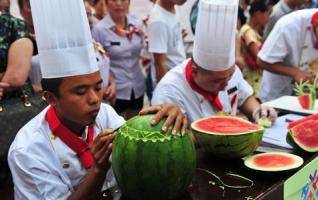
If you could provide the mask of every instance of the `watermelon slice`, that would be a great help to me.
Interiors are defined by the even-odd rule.
[[[308,152],[318,152],[318,120],[312,119],[308,119],[304,118],[307,119],[289,129],[289,136],[291,136],[292,140],[302,149]]]
[[[306,95],[297,96],[298,101],[302,108],[305,109],[309,109],[307,110],[311,109],[311,104],[312,106],[311,99],[311,95],[309,94],[304,94]]]
[[[302,123],[308,120],[318,120],[318,114],[314,114],[309,116],[308,116],[304,118],[294,121],[290,123],[289,123],[287,128],[290,129],[297,125]]]
[[[247,157],[247,158],[244,162],[245,165],[250,168],[255,170],[266,171],[283,171],[293,169],[300,167],[303,163],[304,162],[302,158],[298,156],[292,154],[280,152],[272,152],[268,153],[262,153]]]
[[[237,117],[227,116],[212,116],[194,121],[191,125],[192,130],[196,139],[203,148],[216,156],[224,158],[240,158],[254,152],[261,142],[264,130],[264,128],[258,125],[253,124],[250,122]]]

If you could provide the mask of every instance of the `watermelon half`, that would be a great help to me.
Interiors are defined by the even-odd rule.
[[[237,117],[227,116],[212,116],[194,121],[191,125],[194,134],[196,139],[200,144],[204,148],[208,151],[215,155],[219,157],[228,158],[240,158],[254,152],[261,142],[264,131],[264,128],[258,125],[253,124],[250,122]]]
[[[318,115],[316,114],[315,114],[293,122],[288,125],[289,132],[288,133],[288,137],[291,138],[294,143],[299,147],[304,150],[308,152],[318,152]]]
[[[150,121],[153,115],[144,115],[135,117],[126,122],[119,130],[117,135],[113,143],[112,164],[114,174],[120,189],[127,198],[138,200],[146,200],[153,199],[164,200],[175,199],[183,194],[191,182],[196,165],[196,153],[194,145],[189,135],[181,136],[171,136],[172,127],[167,133],[160,132],[164,121],[163,119],[157,126],[150,125]]]
[[[269,153],[263,153],[247,157],[247,158],[244,162],[244,164],[248,167],[252,169],[263,171],[283,171],[293,169],[300,167],[303,163],[303,159],[300,157],[292,154],[280,152],[271,152]]]

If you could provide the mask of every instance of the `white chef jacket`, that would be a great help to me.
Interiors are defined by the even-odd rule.
[[[84,168],[75,152],[72,150],[57,137],[53,135],[45,118],[48,108],[46,108],[22,128],[18,133],[9,150],[8,156],[8,160],[14,183],[14,194],[16,200],[35,199],[66,199],[75,191],[89,171]],[[96,119],[95,132],[94,138],[105,129],[108,128],[117,129],[125,122],[123,118],[118,115],[110,105],[102,104],[98,115]],[[103,188],[103,190],[112,187],[116,185],[112,170],[110,169],[107,174]],[[86,130],[82,138],[86,138],[87,134]]]
[[[304,10],[296,11],[281,18],[276,24],[274,28],[266,40],[261,50],[258,55],[259,58],[268,63],[277,63],[281,62],[287,65],[295,67],[305,71],[308,71],[304,65],[318,58],[318,51],[313,48],[314,42],[316,39],[311,29],[311,19],[313,14],[318,11],[318,9],[306,9]],[[272,73],[265,70],[263,73],[263,77],[260,90],[260,97],[263,102],[272,100],[284,95],[291,95],[294,87],[293,80],[291,77]]]
[[[185,72],[186,66],[189,61],[188,59],[181,64],[177,66],[168,72],[160,81],[155,89],[152,100],[153,105],[164,103],[174,103],[178,105],[183,112],[187,114],[190,123],[200,118],[216,115],[216,113],[220,111],[215,108],[201,95],[193,90],[187,81]],[[245,101],[248,97],[253,95],[253,90],[249,84],[245,81],[239,68],[236,67],[235,71],[228,83],[228,85],[225,91],[220,91],[218,96],[223,106],[223,111],[230,113],[232,111],[230,102],[235,94],[238,94],[238,100],[237,105],[234,109],[241,106]],[[237,89],[237,93],[228,94],[228,91],[236,87]]]

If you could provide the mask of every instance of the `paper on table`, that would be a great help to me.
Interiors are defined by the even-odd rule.
[[[291,120],[297,120],[303,118],[304,116],[293,114],[288,114],[277,118],[272,127],[270,128],[265,129],[265,131],[263,137],[263,142],[264,142],[282,147],[290,149],[294,149],[293,148],[290,144],[288,144],[286,139],[287,135],[287,126],[289,122],[286,121]]]

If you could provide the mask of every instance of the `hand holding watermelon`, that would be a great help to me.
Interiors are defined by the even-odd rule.
[[[161,131],[167,132],[169,126],[174,125],[172,133],[172,135],[177,135],[178,132],[181,127],[181,134],[184,136],[189,125],[187,117],[180,109],[177,105],[173,104],[161,104],[159,105],[155,105],[144,109],[138,114],[143,115],[151,113],[156,113],[154,117],[152,118],[151,123],[153,125],[157,125],[163,118],[167,117],[167,119],[163,125],[161,129],[163,130]]]
[[[261,125],[265,127],[271,126],[271,122],[275,121],[277,117],[277,113],[275,109],[274,108],[263,105],[262,105],[256,109],[252,114],[254,121]]]

